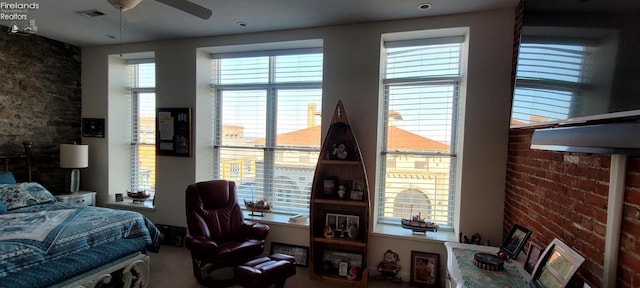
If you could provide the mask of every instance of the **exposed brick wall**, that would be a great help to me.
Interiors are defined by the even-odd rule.
[[[544,151],[529,149],[533,129],[512,129],[510,133],[505,202],[505,236],[515,223],[533,230],[531,241],[546,246],[553,238],[557,237],[584,256],[585,260],[573,282],[580,285],[584,279],[594,287],[602,287],[602,282],[606,226],[610,160],[609,155]],[[621,239],[620,243],[617,287],[640,287],[640,157],[628,157],[627,175]]]
[[[33,178],[55,193],[64,187],[64,173],[59,167],[59,144],[80,141],[81,107],[81,79],[80,48],[35,35],[29,36],[8,35],[7,33],[0,32],[0,154],[19,153],[23,151],[21,143],[28,140],[33,142]],[[14,167],[20,180],[26,180],[18,167]],[[0,31],[8,31],[6,27],[0,26]]]

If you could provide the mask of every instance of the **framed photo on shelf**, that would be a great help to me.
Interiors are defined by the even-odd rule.
[[[352,181],[351,186],[352,187],[349,199],[361,201],[363,198],[364,192],[364,183],[362,179],[357,179]]]
[[[340,261],[339,264],[338,271],[338,275],[346,277],[348,273],[348,271],[349,263],[345,261]]]
[[[504,251],[511,259],[516,259],[518,255],[523,248],[531,233],[531,231],[517,224],[514,224],[509,234],[508,234],[500,248],[500,251]]]
[[[337,178],[336,178],[330,177],[332,178],[328,178],[324,179],[322,183],[323,187],[323,196],[326,198],[330,198],[335,197],[336,190],[338,185],[338,181]]]
[[[415,251],[411,250],[411,259],[410,282],[411,286],[420,287],[439,287],[439,254],[425,252]]]
[[[332,213],[326,213],[326,220],[325,224],[332,229],[335,238],[344,237],[349,237],[355,239],[359,234],[359,216],[355,215],[342,214]]]
[[[330,250],[324,250],[322,257],[322,262],[329,264],[330,262],[330,267],[325,267],[326,272],[331,272],[330,269],[338,273],[341,267],[339,263],[343,262],[347,263],[347,271],[354,267],[362,267],[363,263],[363,255],[354,253],[338,251]]]
[[[540,257],[544,249],[542,246],[533,242],[530,242],[530,246],[527,255],[523,268],[526,272],[532,273],[534,268]]]
[[[281,253],[293,256],[295,260],[294,264],[300,266],[304,267],[308,267],[308,262],[309,260],[308,255],[309,247],[288,244],[275,242],[271,242],[271,247],[270,254]]]
[[[555,238],[545,249],[535,267],[531,278],[530,285],[532,287],[540,288],[551,287],[566,287],[572,277],[584,261],[584,258],[557,238]]]

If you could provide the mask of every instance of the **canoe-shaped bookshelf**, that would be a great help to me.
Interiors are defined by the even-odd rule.
[[[340,100],[335,109],[329,129],[323,143],[315,172],[311,193],[310,226],[310,257],[309,274],[311,279],[353,284],[359,287],[366,287],[368,278],[367,259],[367,251],[370,215],[370,199],[366,172],[359,146],[342,102]]]

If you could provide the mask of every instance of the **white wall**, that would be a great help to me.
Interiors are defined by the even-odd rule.
[[[155,211],[144,212],[154,223],[185,226],[184,190],[188,184],[207,179],[208,172],[210,124],[207,79],[201,75],[206,69],[206,57],[200,49],[207,47],[313,39],[322,39],[324,44],[323,111],[333,111],[338,99],[342,99],[361,147],[371,187],[375,184],[378,103],[381,35],[385,33],[457,27],[468,27],[468,68],[466,72],[466,96],[463,100],[463,149],[458,156],[462,169],[459,173],[460,192],[457,198],[456,232],[470,234],[478,232],[495,246],[502,241],[503,214],[508,133],[511,101],[510,88],[514,10],[507,9],[478,13],[353,25],[166,41],[132,44],[121,47],[125,53],[147,51],[155,52],[157,68],[157,107],[193,107],[196,151],[193,158],[157,157],[157,198]],[[82,73],[83,117],[113,117],[117,113],[130,113],[109,111],[104,99],[110,99],[107,81],[108,55],[119,53],[119,46],[100,46],[82,48]],[[98,204],[103,203],[112,197],[109,193],[123,193],[109,186],[109,177],[114,177],[108,166],[109,148],[114,127],[109,127],[106,139],[90,139],[92,148],[90,168],[83,172],[83,185],[98,192]],[[386,249],[399,250],[403,268],[400,273],[404,280],[409,280],[409,250],[431,251],[441,254],[441,275],[446,268],[446,255],[443,244],[399,239],[372,235],[369,262],[370,267],[375,267]],[[308,230],[286,226],[276,227],[269,238],[273,241],[308,245]],[[322,130],[326,132],[330,117],[324,117]]]

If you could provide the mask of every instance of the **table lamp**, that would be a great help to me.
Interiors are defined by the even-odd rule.
[[[79,168],[88,168],[88,145],[70,144],[60,144],[60,168],[70,168],[66,176],[66,188],[68,193],[74,193],[79,191],[80,175]]]

